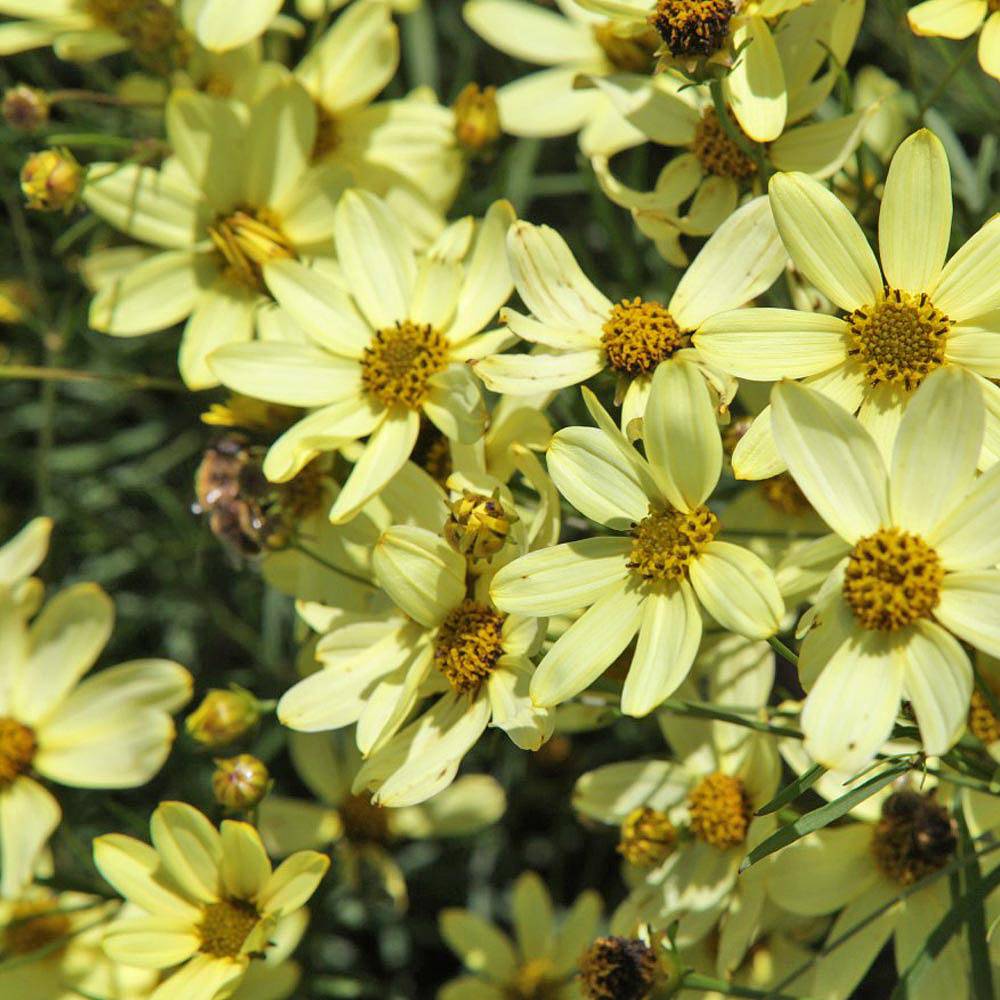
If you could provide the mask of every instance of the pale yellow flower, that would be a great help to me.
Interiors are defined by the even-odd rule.
[[[799,627],[807,631],[799,656],[800,678],[808,693],[801,719],[807,753],[826,767],[854,771],[864,766],[888,740],[903,698],[912,705],[926,753],[940,756],[958,740],[965,728],[973,682],[972,668],[959,640],[994,656],[1000,652],[1000,547],[990,526],[1000,495],[1000,466],[977,478],[976,467],[982,445],[985,408],[974,376],[953,367],[932,374],[915,394],[900,423],[889,462],[884,460],[871,436],[847,411],[823,394],[788,381],[775,388],[772,398],[774,428],[778,446],[803,494],[841,540],[841,558],[823,584],[818,599]]]
[[[556,917],[551,897],[544,883],[536,874],[529,872],[521,875],[514,884],[511,896],[513,939],[473,912],[461,909],[445,909],[439,916],[440,931],[446,943],[462,960],[467,973],[446,983],[437,993],[437,1000],[517,1000],[522,998],[543,997],[553,1000],[579,1000],[581,994],[577,974],[578,962],[597,932],[602,910],[601,897],[591,889],[582,893],[561,921]]]
[[[341,199],[335,212],[334,229],[339,279],[291,260],[272,261],[265,274],[269,290],[303,334],[302,342],[256,342],[220,348],[209,362],[222,383],[252,397],[315,409],[279,438],[268,452],[263,471],[272,481],[287,481],[317,455],[368,436],[367,443],[329,513],[334,523],[348,521],[407,462],[417,441],[422,413],[449,439],[473,444],[485,430],[485,408],[478,385],[466,362],[502,346],[510,336],[505,330],[480,335],[510,294],[512,283],[502,243],[514,213],[506,201],[493,204],[472,240],[473,225],[457,224],[441,237],[443,242],[419,257],[400,237],[402,223],[386,204],[369,193],[350,190]]]
[[[694,365],[678,361],[657,368],[643,419],[644,457],[629,443],[591,393],[584,389],[584,399],[599,428],[571,427],[555,433],[547,453],[549,473],[560,493],[587,518],[619,532],[540,549],[505,565],[494,578],[490,593],[497,607],[511,613],[548,617],[587,609],[547,651],[530,683],[533,702],[550,708],[577,695],[599,677],[639,636],[621,695],[622,711],[640,717],[652,711],[682,683],[694,661],[702,636],[702,608],[725,629],[756,640],[776,633],[784,608],[772,574],[760,558],[744,548],[718,539],[720,521],[706,505],[721,474],[722,447],[713,407],[705,381]]]
[[[898,149],[890,167],[879,219],[880,266],[860,227],[839,199],[816,181],[801,174],[777,174],[771,179],[770,198],[778,228],[794,264],[811,283],[848,315],[843,318],[783,309],[758,309],[716,314],[704,322],[692,341],[708,362],[736,377],[764,381],[795,377],[858,416],[888,458],[907,401],[921,381],[938,367],[960,367],[972,372],[988,408],[982,461],[985,466],[1000,458],[1000,389],[991,381],[1000,374],[1000,284],[996,281],[995,262],[1000,254],[1000,216],[992,217],[945,263],[951,234],[952,200],[949,166],[942,143],[929,131],[922,130],[909,137]],[[770,434],[770,409],[763,410],[735,450],[732,461],[737,477],[758,479],[776,475],[784,466]]]
[[[916,35],[954,39],[965,39],[981,29],[978,51],[978,58],[983,71],[1000,80],[1000,3],[996,0],[926,0],[910,9],[907,15],[910,27]]]
[[[312,100],[295,80],[278,80],[249,110],[243,103],[185,91],[175,93],[167,105],[167,137],[175,154],[158,170],[136,164],[93,164],[82,196],[87,206],[120,231],[157,249],[151,254],[119,251],[90,274],[99,284],[88,315],[93,328],[117,336],[131,336],[164,329],[186,320],[179,355],[179,372],[192,389],[218,384],[205,359],[220,345],[249,341],[256,335],[269,339],[287,337],[286,324],[266,290],[267,271],[273,262],[332,254],[333,210],[346,179],[336,168],[310,165],[318,123]],[[287,137],[276,145],[276,133]]]
[[[137,660],[106,669],[84,680],[111,635],[114,611],[110,598],[96,585],[84,583],[69,587],[50,600],[29,626],[23,610],[5,589],[0,592],[0,643],[5,651],[0,668],[0,852],[3,864],[0,892],[7,897],[16,894],[30,879],[43,848],[60,821],[61,811],[57,800],[38,779],[79,788],[100,789],[137,787],[145,783],[163,766],[176,733],[170,714],[190,700],[192,680],[187,671],[173,662],[155,659]]]
[[[327,856],[305,850],[292,855],[274,871],[256,830],[244,822],[224,821],[218,830],[195,808],[180,802],[164,802],[153,812],[150,825],[153,846],[125,835],[109,834],[94,840],[94,861],[105,879],[146,915],[118,920],[105,931],[104,949],[117,962],[154,969],[178,968],[153,991],[149,1000],[210,1000],[232,994],[251,968],[251,956],[266,955],[283,922],[300,920],[299,911],[313,894],[330,865]]]
[[[51,45],[60,58],[84,61],[130,50],[148,67],[164,73],[186,65],[196,42],[209,50],[224,51],[241,46],[262,35],[279,11],[283,0],[151,0],[0,0],[0,13],[25,19],[0,26],[0,54],[5,55]]]
[[[712,315],[742,305],[768,289],[781,272],[786,259],[766,198],[757,198],[734,213],[714,234],[685,273],[668,303],[634,297],[614,304],[587,279],[562,237],[553,229],[520,221],[512,225],[506,241],[517,292],[530,311],[529,316],[507,308],[500,314],[509,329],[519,337],[548,349],[553,353],[497,354],[475,362],[474,369],[490,390],[518,396],[550,391],[586,381],[607,368],[615,372],[618,381],[616,401],[622,405],[621,426],[631,435],[648,401],[653,374],[664,365],[689,362],[701,372],[725,407],[735,392],[735,382],[728,380],[690,346],[690,334]],[[732,267],[734,259],[743,262],[741,267]]]

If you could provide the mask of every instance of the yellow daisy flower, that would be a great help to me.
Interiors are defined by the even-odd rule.
[[[3,861],[0,894],[14,896],[30,879],[40,853],[61,819],[60,805],[38,778],[73,787],[94,789],[129,788],[145,784],[163,765],[176,733],[170,714],[188,702],[193,681],[187,671],[173,662],[158,659],[138,660],[111,667],[83,681],[111,634],[114,614],[111,600],[97,585],[84,583],[69,587],[50,600],[30,625],[8,591],[0,591],[0,642],[5,650],[0,688],[0,855]]]
[[[503,132],[520,137],[555,137],[579,132],[579,144],[585,155],[610,155],[644,142],[643,134],[625,119],[608,98],[598,90],[580,90],[574,85],[578,76],[613,77],[625,84],[638,82],[652,70],[657,39],[654,32],[620,33],[613,20],[586,12],[570,0],[560,0],[557,12],[520,0],[470,0],[462,8],[466,23],[484,40],[507,55],[544,68],[498,88],[496,98]]]
[[[104,275],[88,314],[92,328],[117,336],[130,336],[164,329],[187,319],[178,357],[181,375],[192,389],[218,384],[205,358],[220,345],[285,335],[282,320],[266,291],[266,272],[275,261],[329,254],[335,204],[344,184],[344,176],[333,168],[309,166],[318,123],[312,101],[300,85],[285,78],[248,109],[241,103],[189,92],[176,92],[167,105],[167,137],[175,154],[159,171],[136,164],[93,164],[82,198],[89,208],[115,228],[159,250],[137,265],[127,259]],[[273,136],[280,133],[288,138],[277,145]]]
[[[509,613],[544,616],[564,614],[587,608],[545,654],[530,684],[535,704],[551,708],[581,692],[604,672],[639,635],[621,697],[622,711],[633,716],[647,715],[679,686],[690,669],[702,637],[702,608],[725,629],[756,640],[776,633],[784,608],[771,572],[758,556],[743,548],[718,539],[719,520],[705,504],[721,474],[722,448],[709,391],[695,366],[681,361],[657,368],[643,421],[646,459],[629,444],[591,393],[584,389],[584,399],[599,428],[567,428],[556,433],[547,453],[549,472],[560,493],[587,518],[625,534],[582,539],[535,551],[503,567],[494,578],[490,594],[498,608]]]
[[[475,362],[474,369],[491,391],[524,396],[577,384],[610,367],[618,377],[616,400],[622,404],[621,427],[630,433],[630,425],[643,415],[654,373],[665,363],[691,363],[711,384],[725,406],[737,388],[690,347],[690,334],[713,314],[742,305],[768,289],[781,272],[787,259],[765,198],[757,198],[733,214],[700,251],[667,304],[637,297],[612,304],[585,276],[562,237],[553,229],[520,221],[512,226],[506,241],[517,292],[530,311],[530,316],[505,308],[500,317],[515,335],[557,353],[497,354]],[[745,263],[733,268],[734,259]]]
[[[1000,373],[1000,284],[995,279],[995,262],[1000,252],[1000,215],[990,220],[945,263],[951,230],[952,203],[950,174],[945,150],[934,134],[922,129],[899,146],[890,167],[878,224],[882,269],[848,209],[819,182],[800,174],[779,174],[771,179],[770,198],[778,228],[794,264],[811,283],[847,314],[844,318],[780,309],[764,309],[716,314],[705,321],[692,340],[708,362],[737,377],[761,381],[798,377],[855,413],[888,457],[907,400],[925,377],[937,367],[962,367],[975,374],[988,408],[984,464],[1000,458],[1000,389],[990,381]],[[734,451],[733,464],[737,477],[755,479],[776,475],[783,467],[770,432],[770,411],[765,409]]]
[[[602,910],[601,897],[590,889],[582,893],[560,922],[556,918],[551,897],[544,883],[535,873],[527,872],[518,878],[510,895],[514,940],[471,910],[443,909],[439,918],[441,935],[450,948],[460,957],[467,972],[445,984],[437,993],[438,1000],[528,1000],[539,996],[555,1000],[579,1000],[581,993],[577,976],[578,962],[597,932]]]
[[[485,427],[485,410],[479,387],[466,362],[501,346],[509,336],[505,331],[478,336],[511,293],[512,285],[502,243],[514,213],[507,202],[498,202],[490,209],[471,242],[471,226],[460,228],[464,237],[458,248],[418,256],[398,237],[403,224],[385,204],[371,194],[351,190],[343,196],[335,212],[334,233],[341,281],[289,259],[270,263],[264,278],[280,306],[305,334],[302,343],[257,341],[220,348],[212,356],[210,365],[222,383],[249,396],[316,410],[288,430],[269,450],[263,470],[271,481],[287,481],[320,452],[337,448],[368,435],[368,441],[332,507],[329,517],[336,523],[347,521],[401,468],[416,446],[422,413],[449,439],[472,443],[480,437]]]
[[[244,45],[262,34],[280,11],[281,0],[151,0],[0,0],[0,13],[24,19],[0,26],[0,56],[51,45],[60,58],[79,61],[91,60],[130,50],[145,67],[164,73],[183,67],[191,56],[196,42],[209,50],[224,51]]]
[[[852,771],[862,768],[889,738],[902,698],[912,704],[926,753],[939,756],[955,743],[965,728],[973,682],[971,665],[958,639],[992,655],[1000,655],[1000,551],[990,524],[1000,497],[1000,476],[995,469],[976,479],[976,467],[982,444],[985,409],[975,378],[953,366],[930,376],[913,397],[900,423],[890,462],[884,460],[870,434],[838,404],[821,393],[792,382],[780,383],[772,397],[774,431],[778,446],[803,494],[841,540],[841,558],[799,629],[809,628],[799,655],[800,678],[808,693],[801,719],[807,753],[826,767]]]
[[[772,23],[781,28],[781,16],[800,7],[806,0],[576,0],[582,8],[638,26],[651,25],[662,39],[664,59],[691,70],[702,60],[731,66],[723,81],[725,97],[743,131],[756,142],[770,142],[778,138],[784,129],[788,110],[788,86],[775,38],[778,31],[772,31]]]
[[[153,847],[126,835],[111,834],[94,839],[94,862],[110,885],[147,915],[117,921],[105,931],[104,950],[114,961],[155,969],[178,968],[153,991],[149,1000],[208,1000],[232,994],[246,974],[252,957],[267,953],[271,937],[283,921],[292,920],[316,890],[330,863],[326,856],[310,851],[297,852],[273,871],[257,831],[246,823],[224,820],[219,831],[195,808],[180,802],[164,802],[153,812],[150,825]]]
[[[996,0],[926,0],[910,9],[907,14],[910,27],[916,35],[954,39],[964,39],[981,29],[978,51],[978,58],[983,71],[1000,80],[1000,2]]]
[[[352,733],[290,733],[289,751],[296,770],[316,800],[309,800],[269,794],[259,806],[259,829],[265,845],[272,857],[282,857],[299,849],[324,849],[333,843],[344,880],[357,889],[362,885],[362,868],[372,870],[399,910],[405,908],[407,896],[405,875],[388,847],[409,839],[465,837],[492,825],[503,815],[507,803],[502,787],[488,775],[466,775],[423,804],[396,809],[373,805],[369,796],[352,794],[353,781],[363,761]]]
[[[32,886],[15,898],[0,900],[0,952],[4,956],[0,971],[0,995],[13,999],[33,997],[46,1000],[80,1000],[81,996],[98,996],[105,1000],[146,1000],[157,979],[154,971],[116,964],[103,953],[102,941],[107,921],[119,908],[117,903],[77,892],[55,892],[40,886]]]
[[[952,904],[948,878],[941,878],[892,905],[902,889],[910,888],[955,859],[958,843],[957,828],[946,796],[902,782],[879,794],[877,815],[815,831],[777,854],[767,879],[768,894],[781,908],[805,917],[839,913],[826,937],[832,942],[880,908],[884,909],[865,928],[814,962],[808,995],[819,997],[850,997],[877,956],[891,940],[897,969],[906,970]],[[971,996],[963,941],[956,935],[911,984],[912,995],[919,1000],[952,997],[962,1000]],[[841,774],[834,795],[843,795],[848,774]]]

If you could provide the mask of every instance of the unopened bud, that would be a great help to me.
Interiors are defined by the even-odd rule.
[[[249,692],[235,686],[232,690],[213,689],[208,692],[198,708],[187,717],[185,727],[192,738],[207,748],[216,749],[229,745],[244,736],[258,723],[261,715],[259,701]]]
[[[518,520],[517,514],[505,505],[496,490],[490,497],[464,490],[462,496],[450,503],[451,513],[444,526],[444,537],[458,553],[474,559],[488,559],[502,548],[509,534],[512,523]]]
[[[18,279],[0,281],[0,324],[6,324],[10,325],[22,322],[34,304],[34,297],[27,283]]]
[[[248,754],[242,754],[232,758],[216,760],[216,767],[212,779],[212,787],[216,801],[228,810],[237,811],[251,809],[260,803],[267,793],[270,785],[270,776],[266,765],[256,757]]]
[[[4,120],[13,129],[28,132],[33,131],[46,124],[49,119],[50,105],[48,96],[42,91],[24,84],[19,84],[6,90],[4,94],[2,107]]]
[[[502,131],[496,98],[496,87],[490,86],[481,89],[476,83],[472,82],[465,86],[459,94],[453,106],[456,121],[455,128],[457,140],[461,146],[471,153],[481,154],[495,144],[500,138]]]
[[[29,208],[41,211],[68,211],[75,205],[83,185],[84,173],[83,169],[70,152],[64,149],[47,149],[31,155],[22,168],[20,176],[21,187]]]

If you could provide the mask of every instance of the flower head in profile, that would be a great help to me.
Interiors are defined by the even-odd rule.
[[[613,304],[586,278],[562,237],[554,229],[518,221],[510,229],[507,245],[516,288],[531,313],[527,316],[510,309],[503,310],[502,318],[512,332],[525,340],[548,349],[549,353],[494,355],[476,363],[474,369],[492,391],[520,395],[551,391],[587,380],[607,368],[618,377],[617,401],[622,404],[622,429],[641,417],[649,395],[653,373],[662,365],[683,361],[691,363],[712,385],[724,406],[735,393],[735,383],[721,376],[691,345],[691,334],[712,314],[740,306],[767,290],[781,272],[786,259],[765,198],[756,199],[729,216],[686,271],[668,304],[635,296]]]
[[[50,45],[60,58],[79,61],[93,60],[129,50],[144,68],[165,75],[186,65],[198,45],[213,51],[225,51],[247,44],[260,36],[272,22],[282,6],[282,0],[243,0],[235,17],[229,0],[57,0],[37,5],[37,12],[27,13],[31,6],[17,0],[0,1],[0,12],[26,19],[0,26],[0,54],[6,55]]]
[[[905,405],[915,389],[937,367],[961,367],[973,373],[988,403],[984,463],[1000,458],[1000,389],[990,381],[1000,373],[1000,285],[995,279],[995,261],[1000,253],[1000,215],[989,220],[946,262],[952,219],[951,177],[944,147],[934,134],[924,129],[910,136],[895,153],[888,172],[879,220],[880,266],[864,234],[847,209],[828,189],[803,174],[776,174],[770,182],[770,198],[779,231],[795,266],[813,285],[846,314],[842,317],[772,308],[717,314],[707,318],[692,340],[706,361],[737,377],[763,382],[795,377],[857,414],[888,459]],[[737,447],[732,460],[739,478],[759,479],[777,474],[784,467],[770,432],[770,410],[764,410]]]
[[[313,894],[329,867],[329,858],[312,851],[298,851],[273,870],[257,831],[247,823],[225,820],[218,831],[201,812],[181,802],[164,802],[154,811],[150,823],[152,845],[118,833],[98,837],[94,842],[94,862],[106,880],[146,915],[120,919],[107,929],[103,946],[109,957],[124,964],[154,969],[178,968],[152,992],[150,1000],[203,1000],[232,994],[248,972],[253,957],[266,957],[273,936],[280,935],[282,923],[299,920],[298,913]]]
[[[148,246],[106,250],[90,263],[89,275],[97,290],[88,315],[92,328],[117,336],[132,336],[164,329],[186,320],[179,355],[180,373],[190,388],[199,389],[218,384],[205,359],[222,344],[247,342],[257,335],[277,335],[282,328],[265,281],[273,262],[330,255],[334,207],[346,180],[337,169],[310,165],[317,128],[316,112],[306,91],[292,79],[278,78],[250,108],[238,101],[177,90],[166,105],[167,136],[174,153],[159,170],[137,164],[97,163],[90,168],[82,200],[110,225]]]
[[[979,30],[978,57],[979,63],[983,70],[1000,81],[1000,5],[994,0],[926,0],[909,9],[907,13],[909,25],[915,34],[922,36],[961,39],[968,38]]]
[[[220,348],[212,356],[210,366],[224,384],[251,397],[313,409],[273,444],[263,466],[267,478],[280,482],[289,479],[318,454],[369,438],[329,513],[334,522],[348,521],[404,465],[416,446],[423,415],[452,441],[477,442],[485,428],[485,408],[478,385],[466,362],[498,348],[510,337],[504,330],[480,335],[510,295],[512,284],[502,242],[514,214],[506,201],[493,204],[473,237],[472,220],[454,224],[437,248],[418,256],[401,235],[403,224],[385,203],[369,193],[351,190],[343,196],[335,212],[334,236],[340,273],[338,279],[287,258],[268,265],[265,276],[271,294],[303,333],[301,341],[259,341]]]
[[[2,859],[1,893],[12,897],[29,881],[43,847],[62,818],[58,801],[39,779],[77,788],[104,789],[137,787],[149,781],[166,760],[176,732],[170,714],[190,700],[192,680],[185,668],[166,660],[143,659],[111,667],[85,679],[111,635],[114,614],[111,600],[97,585],[86,583],[69,587],[50,600],[30,624],[24,609],[5,588],[0,588],[0,643],[5,651],[0,672],[0,851]]]
[[[441,912],[439,921],[442,937],[463,963],[467,973],[446,983],[438,992],[438,1000],[462,1000],[466,998],[526,1000],[537,997],[555,1000],[579,1000],[581,994],[577,971],[581,957],[595,939],[602,908],[600,896],[590,889],[582,893],[561,921],[557,919],[549,892],[539,875],[527,871],[514,884],[511,896],[513,938],[470,910],[446,909]]]
[[[504,566],[493,579],[491,595],[497,607],[511,614],[551,616],[587,609],[547,651],[531,681],[531,697],[539,706],[554,707],[589,687],[638,637],[622,692],[622,711],[633,716],[647,715],[676,689],[687,675],[701,642],[703,609],[724,628],[749,638],[763,639],[776,632],[784,607],[770,569],[749,550],[719,539],[720,521],[706,504],[721,474],[722,448],[714,410],[704,378],[693,364],[679,360],[656,369],[643,420],[645,458],[629,443],[587,389],[583,395],[598,428],[571,427],[555,433],[547,454],[549,472],[560,493],[587,518],[619,532],[539,549]]]
[[[801,719],[808,754],[826,767],[853,772],[866,764],[888,739],[903,699],[911,703],[926,754],[940,755],[953,745],[965,729],[973,683],[972,668],[961,641],[996,657],[1000,653],[1000,544],[991,526],[1000,494],[1000,466],[976,478],[987,414],[975,376],[951,366],[929,376],[915,393],[899,425],[889,462],[885,461],[870,433],[841,406],[818,391],[788,381],[776,387],[772,397],[774,431],[778,447],[799,487],[841,541],[841,557],[799,629],[808,628],[799,657],[800,678],[808,693]]]

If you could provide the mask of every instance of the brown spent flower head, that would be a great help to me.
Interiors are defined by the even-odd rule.
[[[216,760],[216,767],[212,779],[213,793],[217,802],[228,810],[239,811],[251,809],[260,803],[266,795],[270,786],[270,776],[266,765],[251,754],[242,754],[232,758]]]
[[[651,948],[640,940],[614,936],[597,939],[579,960],[580,984],[585,1000],[646,1000],[656,983],[658,965],[656,957]]]
[[[44,125],[49,121],[51,107],[48,95],[42,90],[23,84],[19,84],[5,90],[2,106],[3,118],[10,127],[19,131],[32,132]]]
[[[208,749],[220,749],[233,743],[248,734],[257,724],[261,717],[260,702],[248,691],[234,686],[231,690],[210,689],[197,709],[188,716],[184,726],[193,739]]]
[[[882,815],[873,832],[871,847],[876,866],[886,877],[902,886],[910,885],[945,866],[957,848],[957,824],[946,808],[937,802],[934,793],[922,794],[905,788],[889,796],[882,805]]]
[[[84,184],[84,170],[69,150],[52,148],[37,152],[28,157],[21,170],[20,183],[29,209],[48,212],[62,211],[67,213],[75,207]]]
[[[503,135],[496,98],[496,89],[493,85],[481,89],[476,82],[470,82],[461,90],[452,107],[455,117],[455,134],[458,142],[467,152],[478,155],[487,154]]]
[[[723,47],[729,32],[730,21],[735,14],[734,4],[728,0],[658,0],[649,18],[650,24],[657,30],[671,55],[680,58],[711,56]]]

